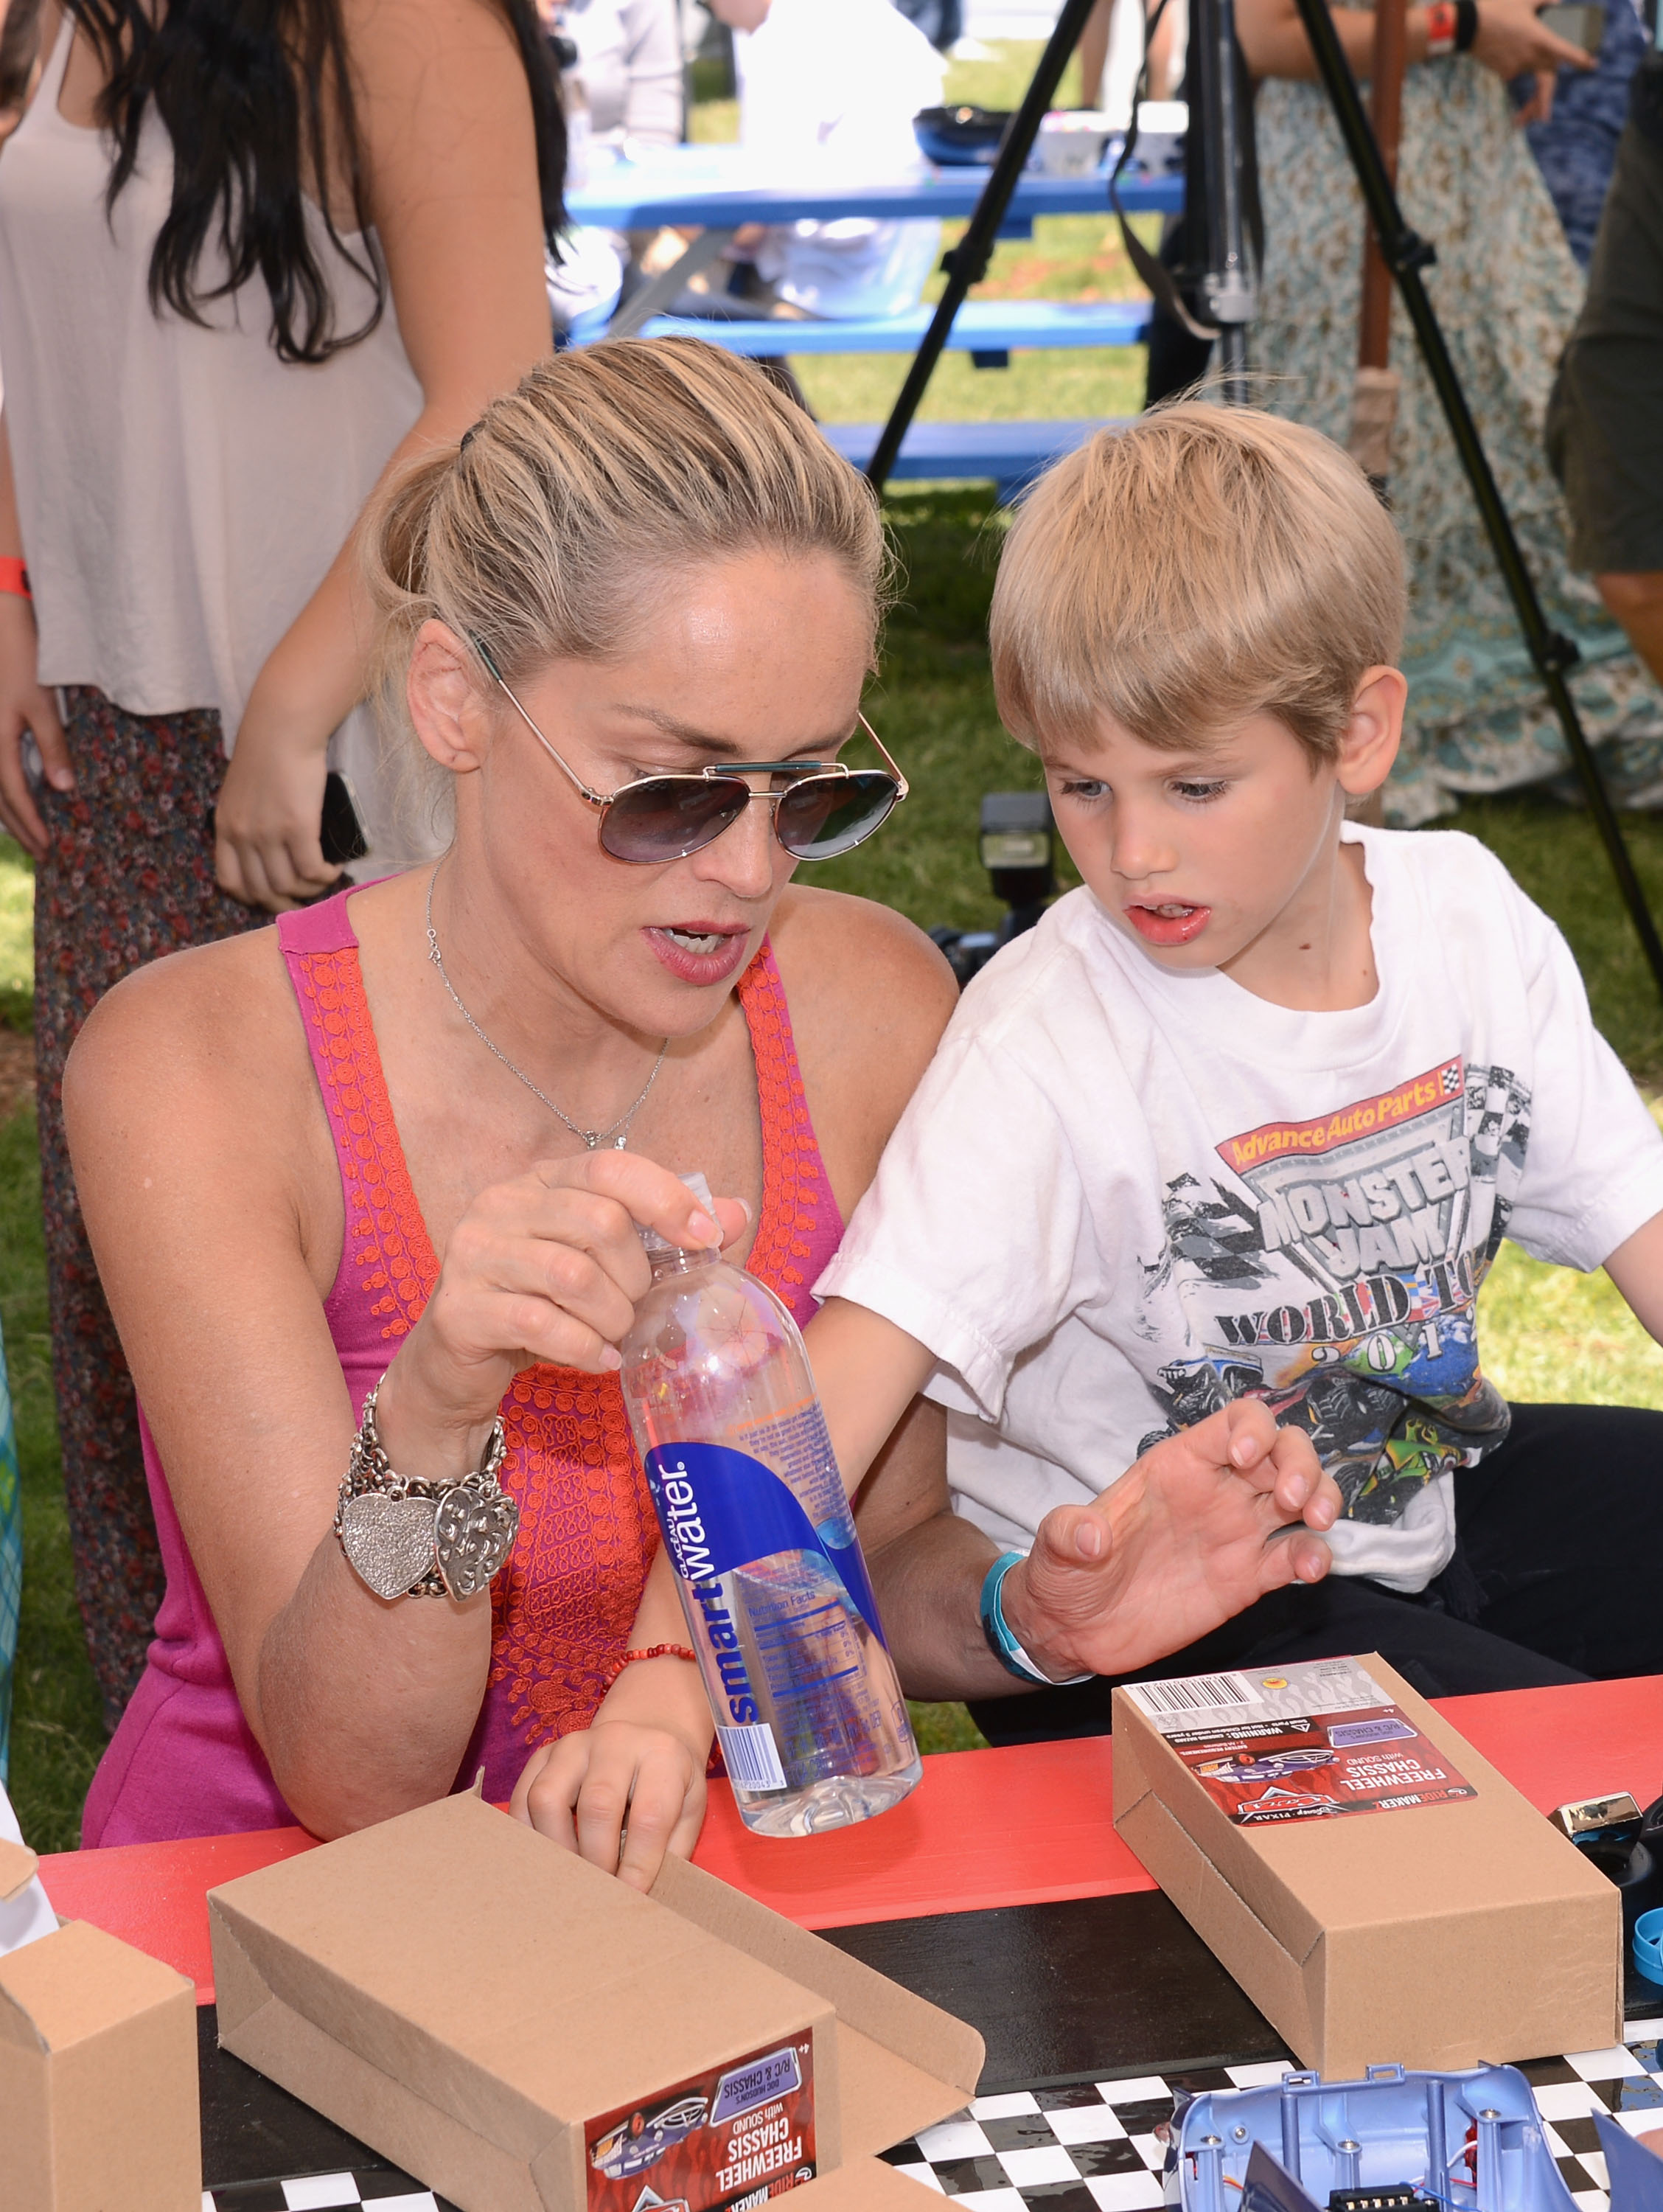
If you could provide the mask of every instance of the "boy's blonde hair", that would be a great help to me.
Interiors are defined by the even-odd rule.
[[[1258,410],[1186,400],[1156,410],[1122,432],[1103,431],[1046,473],[1016,517],[999,564],[989,627],[998,712],[1011,734],[1040,753],[1065,740],[1089,742],[1103,710],[1145,744],[1172,750],[1203,744],[1261,711],[1278,715],[1317,763],[1334,757],[1365,671],[1398,659],[1406,606],[1399,534],[1355,461],[1319,433]]]

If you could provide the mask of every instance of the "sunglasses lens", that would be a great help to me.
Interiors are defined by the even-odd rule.
[[[796,858],[812,860],[830,858],[853,849],[879,827],[896,805],[900,793],[893,778],[880,770],[854,772],[847,777],[814,776],[792,786],[779,801],[775,823],[780,844]]]
[[[711,843],[731,824],[750,803],[750,789],[738,779],[667,776],[644,781],[626,788],[610,805],[601,822],[600,842],[604,849],[622,860],[638,863],[662,862],[683,857]]]

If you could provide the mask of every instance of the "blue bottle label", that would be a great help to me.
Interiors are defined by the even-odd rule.
[[[696,1586],[780,1554],[803,1553],[822,1559],[880,1644],[884,1642],[875,1600],[834,1462],[830,1468],[840,1509],[814,1523],[796,1495],[768,1465],[747,1453],[720,1444],[689,1443],[656,1446],[645,1457],[646,1476],[672,1563],[682,1579]],[[811,1417],[824,1435],[816,1407]]]

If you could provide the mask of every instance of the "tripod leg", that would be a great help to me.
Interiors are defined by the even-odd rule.
[[[1242,184],[1243,131],[1233,0],[1192,0],[1191,39],[1205,154],[1206,198],[1205,276],[1200,289],[1203,310],[1219,331],[1218,360],[1222,374],[1221,398],[1229,404],[1247,404],[1246,330],[1257,313],[1256,275],[1247,240]]]
[[[1065,0],[1022,104],[1007,131],[995,163],[962,241],[947,257],[948,283],[868,465],[867,477],[880,496],[969,287],[984,276],[998,233],[1045,115],[1096,0]]]
[[[1316,65],[1359,183],[1366,209],[1411,321],[1419,350],[1437,395],[1534,666],[1558,720],[1617,883],[1660,994],[1663,998],[1663,945],[1566,678],[1578,655],[1575,643],[1550,629],[1421,273],[1435,258],[1432,248],[1407,227],[1325,0],[1296,0]]]

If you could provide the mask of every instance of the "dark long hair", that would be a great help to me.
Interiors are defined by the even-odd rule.
[[[106,202],[110,208],[134,172],[146,109],[153,102],[173,143],[173,201],[155,241],[149,272],[151,302],[202,325],[204,303],[229,295],[259,274],[270,296],[273,346],[283,362],[316,364],[368,336],[380,321],[388,295],[385,271],[370,232],[363,155],[340,0],[167,0],[155,16],[144,0],[65,0],[71,17],[94,46],[107,77],[97,114],[116,141]],[[511,28],[525,66],[533,108],[544,235],[552,241],[563,220],[564,124],[548,44],[531,0],[489,0]],[[307,221],[304,197],[312,186],[333,252],[372,285],[373,305],[355,330],[339,331],[327,271]],[[349,247],[330,214],[323,149],[338,148],[361,244]],[[220,240],[227,267],[223,281],[204,289],[197,270],[210,233]]]

